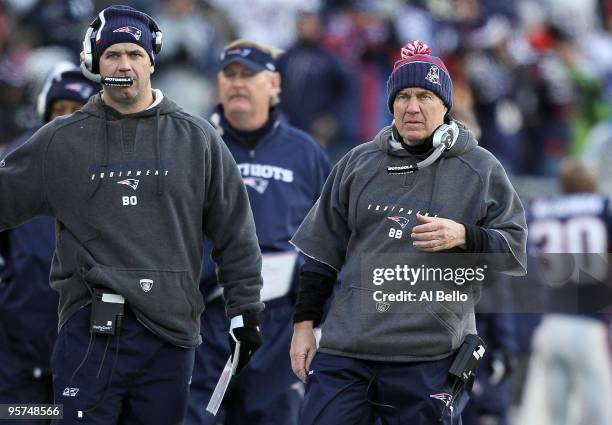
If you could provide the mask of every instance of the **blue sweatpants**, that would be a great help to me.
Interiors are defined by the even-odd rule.
[[[217,417],[213,416],[205,410],[220,374],[229,356],[228,339],[229,321],[225,314],[223,301],[219,299],[207,304],[206,310],[202,318],[202,331],[204,342],[196,349],[196,358],[189,399],[189,408],[185,425],[212,425],[220,423],[227,425],[296,425],[303,394],[303,386],[291,370],[289,350],[292,333],[292,320],[293,306],[288,297],[265,302],[267,307],[262,314],[261,330],[264,342],[240,375],[233,377]]]
[[[54,378],[54,389],[55,403],[63,404],[63,420],[51,422],[60,425],[77,424],[182,425],[186,411],[189,381],[193,366],[195,349],[181,348],[165,342],[142,326],[128,307],[126,311],[120,336],[94,335],[88,355],[87,350],[90,337],[89,328],[91,307],[87,306],[75,313],[62,328],[55,345],[51,361]],[[112,377],[111,386],[107,386]],[[79,411],[83,412],[80,418]]]
[[[311,373],[308,378],[305,397],[299,425],[368,425],[372,424],[393,425],[461,425],[460,415],[468,400],[468,393],[464,390],[456,397],[451,408],[444,410],[445,401],[453,393],[448,373],[453,357],[435,361],[410,363],[369,361],[318,352],[311,365]]]

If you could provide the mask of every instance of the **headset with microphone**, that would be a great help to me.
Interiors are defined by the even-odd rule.
[[[83,49],[80,55],[80,69],[84,76],[90,80],[106,86],[125,87],[130,87],[133,83],[132,77],[116,76],[103,76],[99,74],[99,58],[95,52],[96,37],[105,24],[104,10],[102,11],[90,25],[88,28],[83,41]],[[152,36],[152,49],[155,55],[161,51],[162,45],[162,33],[157,24],[150,16],[142,12],[137,12],[143,15],[148,21]]]
[[[443,124],[436,129],[432,137],[432,143],[435,150],[426,158],[419,162],[402,166],[391,166],[387,167],[388,174],[408,174],[422,169],[434,163],[441,156],[443,152],[451,149],[457,140],[459,135],[459,128],[455,121],[451,120],[449,124]]]

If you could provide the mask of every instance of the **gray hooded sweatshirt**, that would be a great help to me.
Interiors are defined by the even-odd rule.
[[[526,261],[525,248],[527,232],[523,207],[500,164],[493,155],[479,146],[467,128],[459,124],[460,134],[454,146],[432,165],[412,174],[392,175],[387,172],[387,166],[401,166],[414,161],[410,153],[393,141],[391,127],[386,127],[370,142],[354,148],[335,166],[326,182],[322,194],[292,239],[292,243],[306,255],[342,272],[342,286],[334,296],[331,309],[322,328],[320,352],[378,361],[422,361],[442,358],[454,353],[467,334],[476,333],[473,306],[462,313],[439,314],[433,311],[409,314],[362,314],[364,291],[368,283],[361,280],[362,262],[365,258],[380,254],[415,254],[421,252],[413,246],[410,238],[411,228],[417,224],[416,212],[476,225],[499,232],[505,241],[512,259],[504,273],[524,274]],[[402,237],[389,237],[390,215],[405,217]]]
[[[50,215],[56,218],[56,246],[49,283],[59,294],[59,323],[60,327],[79,309],[91,302],[91,287],[104,287],[123,295],[140,322],[159,337],[177,346],[194,347],[200,343],[200,317],[204,307],[198,287],[202,261],[202,233],[214,241],[213,258],[217,264],[219,281],[224,287],[229,317],[263,309],[259,294],[261,286],[261,256],[247,194],[237,167],[225,144],[206,121],[183,112],[177,105],[158,92],[155,106],[136,114],[117,117],[105,110],[99,93],[74,115],[54,120],[35,133],[31,139],[0,162],[0,231],[18,225],[35,216]]]

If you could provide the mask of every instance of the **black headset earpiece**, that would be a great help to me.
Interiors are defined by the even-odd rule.
[[[163,34],[156,22],[149,15],[143,14],[148,17],[149,21],[149,26],[152,33],[152,49],[155,54],[160,54],[162,47],[162,38]]]

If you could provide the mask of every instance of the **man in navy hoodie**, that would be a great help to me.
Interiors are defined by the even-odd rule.
[[[53,218],[39,217],[11,230],[0,233],[0,403],[53,403],[52,379],[50,365],[51,352],[57,335],[57,293],[49,287],[49,274],[55,241]],[[78,68],[71,64],[64,62],[57,65],[49,76],[38,98],[37,111],[42,123],[46,123],[58,117],[70,114],[82,107],[92,94],[99,92],[100,86],[84,77]],[[19,147],[31,137],[41,126],[37,126],[9,145],[7,153]],[[50,420],[40,419],[25,420],[21,419],[15,422],[24,425],[46,424]]]
[[[0,231],[42,214],[57,218],[56,245],[50,276],[51,287],[59,292],[59,332],[51,360],[54,382],[55,403],[63,403],[63,419],[51,423],[146,424],[182,424],[185,414],[195,349],[201,342],[200,319],[204,305],[198,286],[201,270],[202,234],[214,242],[213,258],[226,296],[226,312],[232,319],[230,331],[233,342],[240,341],[239,366],[245,364],[261,343],[258,315],[261,311],[261,256],[248,199],[238,168],[224,143],[207,121],[188,114],[150,85],[156,58],[162,47],[162,32],[150,16],[127,6],[111,6],[102,11],[86,31],[80,67],[86,77],[102,83],[104,89],[72,116],[57,119],[40,129],[29,141],[0,161]]]
[[[301,401],[302,383],[292,374],[288,353],[291,336],[291,317],[297,276],[295,272],[301,259],[288,241],[318,197],[330,167],[326,156],[321,147],[307,134],[285,123],[276,109],[279,97],[281,78],[276,70],[275,59],[278,53],[275,49],[245,40],[237,40],[227,46],[222,54],[217,80],[220,103],[211,119],[238,164],[248,194],[256,225],[258,239],[263,257],[263,280],[262,299],[266,305],[261,324],[264,344],[249,364],[232,383],[219,416],[224,416],[226,425],[247,424],[251,425],[296,424]],[[215,424],[219,419],[204,411],[229,353],[226,335],[229,323],[224,312],[224,294],[216,284],[216,276],[209,274],[203,277],[201,287],[206,297],[206,312],[202,317],[203,344],[198,348],[191,387],[188,425]]]

